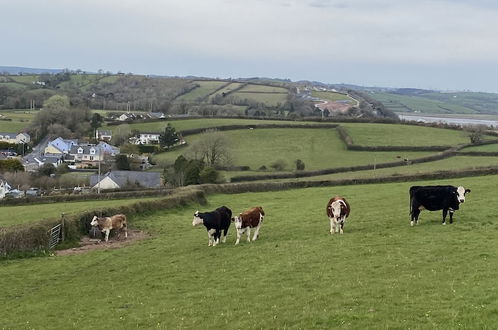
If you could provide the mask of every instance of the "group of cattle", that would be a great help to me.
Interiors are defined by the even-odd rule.
[[[203,224],[208,232],[208,246],[215,246],[221,242],[225,243],[231,221],[235,225],[237,237],[235,245],[239,244],[241,236],[246,233],[248,242],[256,240],[265,216],[262,206],[254,207],[241,213],[237,216],[232,217],[232,212],[227,206],[222,206],[210,212],[195,211],[192,226]],[[420,212],[424,209],[431,211],[442,210],[442,225],[446,224],[446,219],[448,212],[450,215],[450,223],[453,223],[453,214],[465,200],[466,194],[472,191],[461,186],[457,187],[449,185],[440,186],[413,186],[409,188],[411,226],[417,225]],[[351,211],[349,204],[344,197],[336,196],[327,202],[326,213],[330,223],[330,234],[338,233],[343,234],[345,222]],[[127,238],[127,220],[125,214],[118,214],[111,217],[100,217],[94,216],[90,224],[105,234],[105,241],[108,241],[109,234],[112,229],[118,229],[120,234],[123,229]],[[255,229],[252,240],[250,236],[252,227]]]
[[[251,242],[251,228],[255,228],[252,241],[256,240],[258,237],[260,228],[264,219],[265,214],[261,206],[254,207],[239,214],[239,216],[232,217],[232,211],[225,206],[223,206],[211,212],[203,212],[195,211],[192,225],[195,226],[203,224],[206,228],[208,236],[208,246],[216,246],[220,241],[224,243],[226,242],[226,238],[231,222],[234,222],[237,234],[236,245],[239,244],[241,236],[245,233],[247,234],[247,241]]]

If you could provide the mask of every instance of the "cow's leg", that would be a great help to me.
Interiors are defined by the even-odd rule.
[[[255,231],[253,235],[253,239],[251,240],[255,241],[258,238],[259,232],[261,226],[261,222],[255,229]]]
[[[226,239],[228,231],[228,229],[226,228],[223,230],[222,243],[226,243]]]
[[[126,240],[128,236],[128,232],[126,224],[124,228],[125,234],[125,238]]]
[[[442,224],[445,225],[446,225],[446,218],[448,211],[448,209],[443,209],[442,214],[443,219],[442,220]]]
[[[343,234],[344,220],[343,218],[340,224],[340,234]]]
[[[237,238],[235,244],[236,245],[238,245],[240,241],[241,236],[243,232],[241,229],[236,229]]]
[[[330,234],[334,234],[335,230],[335,227],[333,218],[329,218],[330,222]]]
[[[110,229],[106,229],[104,230],[105,234],[105,243],[106,241],[107,243],[108,239],[110,233]]]
[[[250,233],[251,231],[250,227],[248,227],[246,228],[247,234],[247,241],[249,242],[251,241],[250,237]]]
[[[450,209],[449,211],[450,217],[450,224],[454,223],[453,222],[453,216],[454,210]]]
[[[212,246],[213,244],[213,239],[214,229],[211,229],[207,231],[209,241],[208,242],[208,246]]]
[[[221,231],[220,229],[216,229],[214,236],[214,241],[213,246],[216,246],[220,241]]]
[[[418,218],[421,211],[420,210],[418,207],[414,207],[412,210],[411,219],[411,226],[418,224]]]

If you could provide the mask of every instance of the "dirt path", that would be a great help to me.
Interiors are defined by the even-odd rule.
[[[83,236],[80,241],[80,247],[63,250],[54,251],[57,256],[63,256],[79,254],[84,253],[95,250],[106,249],[112,249],[121,248],[128,245],[132,244],[134,242],[145,239],[150,238],[150,235],[138,230],[129,230],[128,234],[128,238],[124,239],[123,235],[118,239],[115,237],[109,238],[108,242],[92,239],[87,236]]]

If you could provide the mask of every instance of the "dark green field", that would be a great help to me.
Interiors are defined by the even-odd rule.
[[[80,255],[38,258],[2,262],[0,269],[1,284],[2,328],[89,329],[93,328],[228,329],[250,328],[275,329],[387,328],[408,329],[494,329],[498,316],[498,291],[496,287],[496,270],[498,266],[498,224],[495,220],[498,207],[492,203],[497,177],[488,176],[455,180],[303,189],[276,192],[210,196],[208,206],[193,205],[132,219],[133,226],[151,234],[152,238],[121,249],[95,251]],[[235,234],[231,232],[226,244],[208,248],[206,229],[190,226],[195,209],[208,210],[227,204],[235,213],[256,205],[262,205],[267,213],[259,241],[234,246]],[[472,189],[461,209],[455,213],[455,224],[444,226],[440,225],[441,212],[422,211],[419,226],[409,227],[407,190],[411,184],[461,184]],[[352,213],[346,224],[344,235],[330,235],[324,208],[329,198],[339,193],[351,201]]]

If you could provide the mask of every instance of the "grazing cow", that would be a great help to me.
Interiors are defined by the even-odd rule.
[[[416,225],[418,222],[419,215],[422,209],[426,209],[430,211],[442,210],[443,219],[441,224],[446,225],[446,218],[448,211],[450,214],[450,224],[453,223],[453,212],[459,209],[459,204],[465,202],[465,195],[471,191],[470,189],[466,189],[461,186],[457,187],[449,185],[443,186],[412,186],[409,191],[410,199],[410,204],[411,226]]]
[[[202,213],[198,211],[195,212],[192,224],[194,226],[202,224],[205,226],[208,234],[208,246],[216,246],[220,241],[221,232],[223,231],[223,236],[221,240],[224,244],[226,242],[226,238],[230,224],[231,220],[232,214],[231,210],[225,206],[223,206],[211,212],[206,212]]]
[[[120,236],[123,229],[125,232],[125,239],[128,235],[127,230],[127,217],[123,214],[117,214],[110,217],[100,217],[94,216],[90,224],[92,226],[97,226],[101,232],[105,232],[105,241],[108,241],[109,234],[112,229],[118,230],[118,239]]]
[[[254,207],[240,214],[232,219],[236,228],[237,232],[237,239],[235,245],[239,244],[240,238],[244,232],[247,232],[247,241],[249,242],[251,241],[250,237],[251,228],[256,228],[253,236],[252,241],[255,241],[258,237],[259,231],[263,221],[265,214],[261,206],[257,206],[259,207]]]
[[[349,216],[350,212],[350,207],[348,203],[345,198],[339,196],[335,196],[329,200],[328,205],[327,203],[326,213],[330,221],[330,233],[333,234],[339,232],[343,235],[343,231],[345,220]]]

